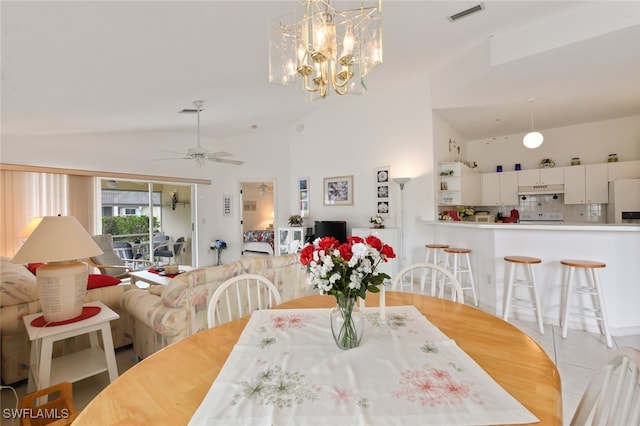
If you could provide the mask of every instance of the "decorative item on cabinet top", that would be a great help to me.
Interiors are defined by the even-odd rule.
[[[549,159],[544,159],[540,161],[540,168],[550,168],[555,167],[555,163],[553,160]]]

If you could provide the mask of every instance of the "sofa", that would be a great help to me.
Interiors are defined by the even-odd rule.
[[[276,285],[284,302],[307,294],[307,269],[300,264],[298,255],[290,254],[279,256],[248,257],[226,264],[191,270],[175,277],[165,286],[158,285],[143,289],[133,289],[123,294],[121,303],[124,310],[128,312],[133,338],[133,348],[138,357],[145,358],[164,347],[207,328],[207,303],[218,286],[231,277],[243,274],[256,274],[264,276]]]
[[[35,269],[38,265],[28,265],[32,268],[12,263],[8,257],[0,257],[0,332],[1,378],[3,384],[12,384],[28,378],[31,343],[22,318],[26,315],[42,312],[36,286]],[[131,288],[128,280],[121,280],[102,275],[90,274],[85,302],[101,301],[121,316],[118,320],[111,321],[112,336],[115,348],[131,345],[132,341],[127,314],[121,307],[120,302],[123,294]],[[88,336],[82,335],[54,343],[54,357],[81,349],[89,345]]]

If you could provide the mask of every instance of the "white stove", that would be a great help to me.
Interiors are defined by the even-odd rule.
[[[520,223],[539,224],[559,224],[563,223],[563,212],[524,212],[520,214]]]

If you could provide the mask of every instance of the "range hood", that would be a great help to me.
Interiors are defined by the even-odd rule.
[[[564,184],[554,184],[546,185],[542,185],[520,186],[518,188],[518,195],[530,195],[559,194],[564,194]]]

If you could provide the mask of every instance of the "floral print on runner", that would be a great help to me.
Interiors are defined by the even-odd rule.
[[[473,390],[473,383],[469,381],[457,379],[448,371],[432,367],[425,363],[420,369],[403,371],[399,381],[400,389],[393,392],[392,396],[398,399],[404,399],[410,402],[433,407],[443,405],[448,405],[463,404],[465,399],[469,399],[473,400],[477,403],[482,404],[480,396],[477,392]],[[461,372],[462,370],[453,368],[455,372]]]

